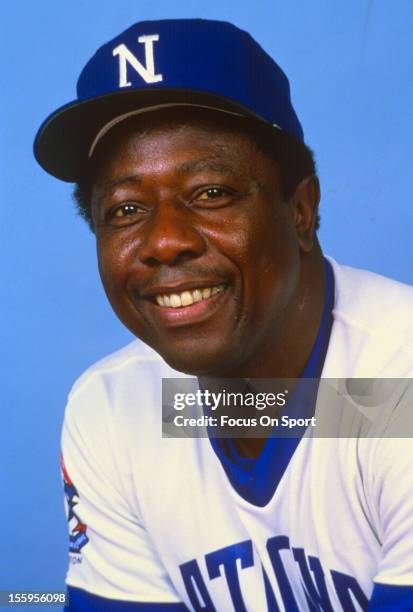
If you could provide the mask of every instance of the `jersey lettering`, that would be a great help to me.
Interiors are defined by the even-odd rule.
[[[305,554],[304,548],[291,548],[288,536],[278,535],[267,540],[267,549],[282,602],[276,601],[279,596],[274,593],[269,577],[261,564],[268,612],[279,612],[281,603],[288,612],[301,612],[297,602],[284,565],[287,553],[292,555],[301,576],[301,584],[310,612],[334,612],[322,564],[317,557]],[[242,592],[242,570],[255,566],[252,540],[246,540],[206,554],[205,561],[209,579],[214,580],[225,575],[228,592],[234,609],[238,612],[247,612]],[[196,612],[217,612],[196,558],[179,566],[190,603]],[[368,609],[368,599],[355,578],[332,569],[330,572],[334,588],[343,610],[347,612],[357,612]]]
[[[358,608],[355,607],[354,600],[356,600],[361,607],[362,610],[368,610],[368,600],[357,581],[354,577],[332,570],[331,573],[336,591],[341,604],[346,612],[358,612]]]
[[[201,574],[197,561],[194,559],[181,565],[180,568],[185,587],[192,606],[196,612],[216,612],[216,610],[206,586]]]
[[[159,34],[140,36],[137,41],[144,44],[145,54],[145,66],[141,63],[125,44],[122,44],[113,49],[112,56],[119,56],[119,87],[123,88],[133,85],[128,79],[127,68],[129,64],[140,76],[148,84],[159,82],[163,80],[163,74],[155,74],[154,55],[153,43],[159,40]]]
[[[241,591],[239,578],[237,568],[237,559],[240,559],[241,569],[254,566],[252,540],[247,540],[210,553],[205,556],[206,563],[210,579],[218,578],[221,574],[221,567],[223,567],[234,609],[238,612],[247,612]]]
[[[271,538],[267,542],[267,548],[282,597],[285,605],[290,612],[300,612],[296,602],[282,562],[280,551],[290,549],[288,536],[276,536]]]
[[[292,548],[294,558],[298,564],[305,586],[306,595],[310,608],[320,609],[324,612],[334,612],[329,598],[322,567],[318,558],[312,556],[308,556],[308,564],[303,548]],[[310,573],[310,569],[315,578],[315,584]]]

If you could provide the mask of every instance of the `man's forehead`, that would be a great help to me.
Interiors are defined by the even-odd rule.
[[[234,118],[223,119],[220,113],[191,111],[186,114],[180,110],[174,111],[152,113],[146,117],[131,117],[113,127],[99,142],[92,157],[92,166],[106,161],[120,155],[125,158],[151,150],[151,154],[156,154],[160,145],[168,144],[172,155],[174,146],[187,147],[197,152],[196,157],[177,163],[177,170],[183,173],[202,169],[216,170],[231,169],[233,165],[231,161],[234,151],[257,149],[253,126],[247,120]]]
[[[257,127],[257,123],[250,119],[234,116],[218,111],[207,109],[177,107],[154,111],[140,115],[126,117],[123,121],[117,123],[102,136],[102,141],[110,137],[126,138],[132,133],[136,136],[149,134],[151,132],[169,132],[173,131],[176,133],[192,131],[206,132],[217,136],[236,135],[242,136],[251,135]]]
[[[251,135],[236,125],[224,125],[222,130],[212,119],[199,121],[194,117],[188,117],[181,121],[175,116],[173,121],[169,121],[167,116],[158,117],[154,116],[149,124],[139,119],[130,119],[122,125],[118,125],[102,139],[91,160],[88,173],[89,181],[95,193],[112,193],[119,189],[144,185],[147,179],[164,178],[168,176],[175,181],[187,177],[203,175],[210,180],[227,178],[238,185],[261,185],[271,177],[271,183],[279,176],[278,165],[274,160],[263,153]]]

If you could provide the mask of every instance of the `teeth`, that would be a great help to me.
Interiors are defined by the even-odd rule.
[[[224,284],[219,286],[209,287],[201,289],[195,289],[191,291],[187,290],[179,294],[160,295],[156,296],[156,301],[159,306],[162,306],[175,308],[184,307],[211,297],[225,290]]]
[[[193,304],[194,302],[193,298],[190,292],[188,291],[184,291],[181,295],[181,305],[183,306],[187,306]]]
[[[174,308],[180,307],[181,305],[181,301],[180,296],[176,294],[172,294],[170,297],[170,306]]]

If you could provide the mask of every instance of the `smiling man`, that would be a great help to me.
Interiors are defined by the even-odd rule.
[[[318,183],[314,176],[305,177],[288,203],[284,199],[278,164],[261,151],[255,141],[262,126],[244,125],[245,120],[211,110],[178,107],[165,109],[126,119],[113,128],[97,147],[90,172],[90,217],[96,236],[101,277],[111,304],[127,327],[164,357],[171,366],[181,371],[214,376],[254,377],[299,376],[311,351],[318,329],[324,302],[324,265],[314,234],[318,197]]]
[[[78,99],[53,113],[40,128],[35,144],[35,156],[46,170],[63,180],[77,182],[75,195],[81,212],[96,236],[100,275],[110,303],[120,319],[139,340],[87,370],[71,391],[65,419],[62,463],[70,529],[69,610],[236,610],[408,610],[413,608],[413,482],[411,476],[412,444],[406,433],[407,383],[393,384],[382,407],[382,395],[374,397],[381,410],[366,430],[366,410],[353,413],[352,436],[319,438],[308,428],[290,439],[271,435],[219,438],[208,428],[209,438],[161,438],[161,379],[198,377],[200,396],[222,379],[237,380],[244,392],[265,387],[264,379],[295,379],[294,392],[281,413],[287,418],[300,403],[301,380],[332,377],[350,379],[407,379],[413,375],[411,317],[413,298],[412,289],[370,273],[346,268],[324,258],[316,234],[320,191],[312,153],[304,143],[302,128],[291,104],[288,80],[282,71],[248,34],[227,23],[199,20],[171,20],[136,24],[99,49],[83,70],[78,83]],[[303,422],[317,422],[317,390]],[[395,322],[390,335],[387,323],[389,317]]]

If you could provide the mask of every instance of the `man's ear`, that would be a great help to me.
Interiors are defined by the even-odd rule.
[[[315,239],[315,233],[317,221],[318,206],[320,199],[320,187],[318,178],[314,175],[310,175],[303,179],[298,185],[290,201],[294,211],[294,221],[299,242],[301,249],[305,252],[311,251],[313,247]]]

